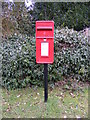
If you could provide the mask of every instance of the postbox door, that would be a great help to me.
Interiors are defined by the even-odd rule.
[[[47,38],[45,42],[43,38],[38,38],[36,42],[36,62],[39,63],[53,63],[54,57],[54,39],[52,38]]]

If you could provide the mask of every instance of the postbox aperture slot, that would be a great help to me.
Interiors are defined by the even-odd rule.
[[[52,30],[52,27],[37,27],[37,29],[42,30],[43,29],[47,30],[48,29]]]
[[[52,31],[52,29],[37,29],[37,31],[40,31],[38,32],[43,31]]]

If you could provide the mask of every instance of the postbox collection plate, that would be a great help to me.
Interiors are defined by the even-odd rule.
[[[42,42],[41,45],[41,56],[47,57],[46,56],[48,57],[49,55],[49,43],[47,42]]]
[[[36,21],[36,63],[53,63],[54,59],[54,21]]]

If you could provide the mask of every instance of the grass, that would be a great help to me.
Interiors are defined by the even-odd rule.
[[[52,90],[49,86],[48,95],[48,99],[47,103],[44,103],[44,89],[40,87],[34,88],[27,88],[18,90],[14,90],[8,91],[6,89],[2,89],[3,93],[2,95],[3,99],[2,102],[2,107],[3,115],[2,113],[3,118],[67,118],[65,117],[70,118],[88,118],[88,88],[86,87],[83,88],[83,91],[80,90],[72,93],[72,92],[65,90],[61,89],[60,87],[56,87],[53,89]]]

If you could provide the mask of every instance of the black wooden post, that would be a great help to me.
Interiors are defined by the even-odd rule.
[[[44,102],[47,102],[48,98],[48,64],[44,64]]]

